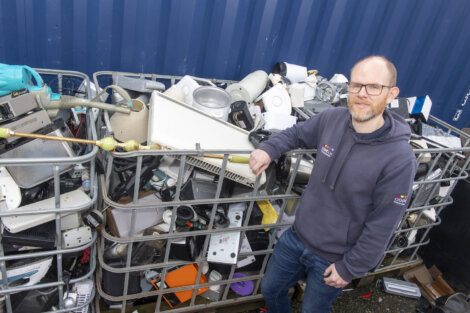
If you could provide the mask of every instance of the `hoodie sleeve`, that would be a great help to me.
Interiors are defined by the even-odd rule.
[[[311,149],[316,148],[318,142],[319,134],[321,128],[320,123],[324,114],[318,114],[311,117],[304,122],[300,122],[293,126],[274,135],[268,140],[262,143],[259,149],[263,150],[268,153],[272,160],[278,159],[282,154],[294,149],[300,148]]]
[[[411,194],[413,180],[416,170],[416,161],[414,156],[400,163],[389,166],[387,171],[378,182],[373,193],[373,198],[374,208],[368,216],[364,224],[362,233],[354,246],[347,252],[346,252],[341,260],[335,263],[336,270],[343,279],[349,282],[355,277],[360,277],[366,273],[378,264],[394,231],[397,227],[408,205]]]

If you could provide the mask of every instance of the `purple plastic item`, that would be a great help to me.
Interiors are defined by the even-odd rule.
[[[254,289],[254,285],[253,281],[239,281],[241,282],[236,282],[231,284],[230,287],[235,293],[241,296],[247,296],[253,293]],[[233,278],[240,278],[245,277],[248,275],[241,273],[234,273]]]

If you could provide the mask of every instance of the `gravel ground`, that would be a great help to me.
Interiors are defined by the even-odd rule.
[[[343,292],[334,305],[332,313],[402,313],[414,313],[420,301],[404,297],[388,294],[380,290],[373,285],[368,285],[349,291],[343,291]],[[292,313],[300,313],[301,303],[294,300]]]

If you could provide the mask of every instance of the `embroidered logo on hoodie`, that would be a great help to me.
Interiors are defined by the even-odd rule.
[[[405,194],[401,195],[397,195],[394,197],[394,201],[392,201],[396,204],[404,206],[407,202],[407,195]]]
[[[323,144],[322,148],[321,146],[321,151],[325,156],[330,157],[332,156],[334,152],[334,148],[332,147],[328,144]]]

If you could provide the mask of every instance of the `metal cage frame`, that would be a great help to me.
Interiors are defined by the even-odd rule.
[[[290,151],[288,155],[295,156],[297,161],[293,165],[293,174],[290,175],[284,192],[270,195],[260,189],[259,176],[249,196],[225,198],[221,195],[229,154],[248,154],[252,151],[226,150],[202,150],[197,147],[191,150],[159,150],[104,153],[106,167],[105,174],[100,176],[101,196],[105,206],[131,214],[130,234],[135,229],[136,215],[140,210],[168,207],[172,210],[170,231],[165,235],[116,237],[103,228],[98,242],[98,267],[96,280],[98,295],[95,304],[96,312],[100,311],[100,297],[106,300],[117,302],[121,312],[126,312],[128,303],[141,298],[156,297],[154,312],[190,312],[205,309],[215,308],[262,299],[259,288],[269,257],[272,253],[278,229],[289,227],[291,223],[281,222],[290,201],[295,201],[301,197],[292,190],[302,157],[312,159],[316,149]],[[465,139],[463,148],[414,149],[414,153],[419,156],[424,153],[432,155],[432,161],[427,173],[426,177],[438,166],[441,159],[446,161],[441,174],[437,179],[416,181],[415,186],[431,185],[434,192],[441,182],[453,182],[444,196],[440,197],[437,202],[430,204],[431,196],[427,197],[421,205],[416,205],[412,202],[379,263],[369,274],[373,274],[404,267],[421,262],[417,253],[420,247],[428,243],[427,234],[432,227],[440,223],[439,214],[444,207],[452,203],[451,193],[456,181],[467,178],[470,159],[466,156],[470,151],[470,136],[434,117],[430,117],[432,121],[449,132],[461,136]],[[215,197],[211,199],[195,200],[180,200],[151,204],[138,204],[138,194],[142,169],[142,161],[145,156],[178,156],[180,164],[174,199],[179,199],[182,187],[182,177],[190,157],[200,157],[206,154],[220,154],[224,156],[221,168],[218,173],[219,178]],[[228,277],[219,281],[202,283],[202,266],[206,261],[210,235],[227,232],[240,231],[242,236],[249,230],[269,229],[269,240],[267,249],[238,254],[238,259],[251,255],[264,256],[261,268],[257,273],[241,278],[233,278],[237,266],[231,265]],[[191,285],[173,288],[164,287],[157,290],[128,294],[128,286],[131,273],[154,269],[162,269],[161,281],[165,281],[169,268],[196,263],[198,267],[196,282]],[[135,182],[132,203],[124,204],[113,201],[109,196],[109,188],[113,163],[116,158],[135,158]],[[175,232],[176,208],[181,205],[199,205],[202,204],[212,206],[207,230]],[[156,239],[166,240],[166,244],[163,262],[132,266],[133,243],[151,241]],[[242,226],[224,229],[213,229],[215,215],[218,204],[243,202],[247,204]],[[201,252],[195,261],[170,260],[169,253],[171,242],[179,238],[185,238],[190,236],[204,236],[204,244]],[[258,200],[281,201],[280,211],[276,222],[271,224],[248,225],[253,210],[254,204]],[[103,257],[107,241],[127,245],[124,267],[112,267]],[[111,296],[104,291],[101,281],[103,270],[124,275],[123,292],[121,296]],[[162,307],[163,295],[184,290],[192,290],[190,301],[175,308]],[[98,86],[99,76],[120,74],[144,79],[159,80],[169,80],[171,84],[182,77],[150,74],[123,73],[106,71],[93,74],[94,82]],[[414,224],[410,227],[405,227],[404,221],[414,212],[419,212],[416,221],[421,219],[424,210],[435,207],[437,218],[435,222],[424,225]],[[223,289],[220,301],[210,302],[202,302],[197,299],[198,289],[221,284]],[[393,247],[393,242],[398,235],[423,228],[425,232],[417,242],[398,249]],[[239,297],[229,294],[228,286],[232,283],[249,280],[255,281],[255,288],[250,296]],[[113,134],[109,127],[109,116],[104,115],[104,125],[99,124],[98,128],[106,135]],[[304,118],[309,118],[311,113],[295,107],[295,113]],[[400,257],[401,252],[411,250],[411,256]],[[417,188],[417,196],[423,192],[421,188]],[[217,80],[217,82],[232,82]]]
[[[88,271],[80,277],[70,279],[69,284],[73,284],[88,279],[94,279],[96,249],[95,242],[98,234],[93,230],[92,240],[87,244],[70,249],[62,248],[61,216],[63,213],[82,212],[95,206],[98,199],[98,186],[95,167],[95,158],[98,151],[98,147],[94,147],[86,149],[84,155],[69,157],[19,158],[0,158],[0,165],[24,167],[45,166],[52,168],[53,174],[55,209],[31,210],[18,212],[14,211],[0,211],[0,217],[54,213],[55,220],[56,249],[45,251],[34,251],[27,253],[6,256],[2,244],[0,244],[0,268],[2,275],[0,294],[5,297],[5,308],[8,313],[13,312],[10,298],[11,294],[23,291],[36,290],[53,287],[58,287],[58,303],[59,309],[51,312],[67,312],[79,310],[87,306],[92,310],[94,306],[90,306],[94,298],[95,288],[93,290],[90,299],[84,304],[69,308],[64,307],[64,290],[65,284],[63,274],[63,255],[81,251],[90,247],[90,262]],[[49,256],[56,260],[57,268],[57,281],[26,286],[9,287],[6,273],[8,269],[5,262],[16,260],[26,260],[32,258],[37,258]],[[90,201],[82,205],[60,206],[60,176],[59,165],[71,165],[81,163],[90,163]],[[39,74],[53,77],[57,82],[57,90],[60,94],[64,89],[64,82],[68,79],[76,79],[86,84],[86,97],[90,96],[90,81],[87,75],[81,72],[49,69],[35,69]],[[97,134],[92,111],[88,109],[86,118],[87,130],[87,139],[97,140]]]

